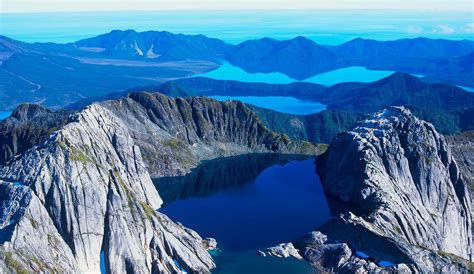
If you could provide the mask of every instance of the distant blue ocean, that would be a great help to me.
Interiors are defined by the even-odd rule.
[[[469,24],[473,22],[472,11],[459,12],[419,11],[368,11],[360,10],[356,11],[328,10],[309,10],[307,11],[182,11],[140,12],[46,13],[22,14],[1,14],[0,19],[0,34],[26,42],[51,42],[64,43],[95,36],[116,29],[134,29],[138,31],[153,30],[164,30],[176,33],[199,34],[221,39],[227,42],[235,44],[245,40],[266,37],[278,39],[288,39],[297,36],[304,36],[323,44],[339,44],[357,37],[385,40],[391,40],[403,38],[412,38],[421,36],[434,38],[457,39],[472,39],[471,28]]]

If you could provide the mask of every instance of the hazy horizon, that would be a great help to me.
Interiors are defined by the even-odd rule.
[[[460,11],[473,10],[473,3],[469,0],[453,0],[448,2],[439,0],[390,0],[386,1],[370,0],[363,1],[343,0],[294,0],[290,1],[278,0],[248,0],[230,1],[208,0],[193,1],[189,0],[141,0],[137,1],[125,0],[71,0],[67,1],[53,0],[3,0],[1,6],[2,13],[13,12],[53,12],[76,11],[143,11],[182,10],[280,10],[299,9],[303,10],[314,9],[322,10],[327,9],[357,9],[361,10],[374,9],[423,10],[438,11]]]
[[[0,34],[15,39],[26,42],[47,42],[66,43],[107,33],[114,29],[143,31],[152,30],[188,34],[201,34],[235,44],[247,40],[268,37],[280,40],[290,39],[299,36],[304,36],[318,43],[332,45],[343,43],[358,37],[379,40],[391,40],[420,37],[452,39],[453,40],[472,39],[474,28],[470,12],[448,12],[432,11],[426,12],[404,11],[389,11],[385,12],[356,10],[341,10],[323,11],[319,10],[257,11],[169,11],[129,12],[88,12],[62,13],[23,13],[5,14],[0,17]]]

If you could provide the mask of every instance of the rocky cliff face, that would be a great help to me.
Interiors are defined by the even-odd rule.
[[[469,185],[470,191],[474,190],[474,131],[466,131],[461,133],[453,135],[446,137],[455,158],[460,168],[461,172]],[[471,198],[473,197],[471,194]]]
[[[465,179],[468,185],[468,189],[470,193],[471,201],[472,206],[474,195],[474,135],[474,131],[466,131],[451,136],[447,136],[447,140],[449,144],[454,157],[458,163],[461,173]],[[471,205],[471,216],[474,216],[474,209]]]
[[[316,153],[316,148],[308,143],[295,143],[266,129],[246,106],[237,102],[221,103],[203,98],[184,99],[173,99],[157,94],[134,94],[129,97],[90,106],[72,116],[69,122],[56,131],[44,142],[26,151],[0,168],[0,232],[1,238],[0,269],[18,271],[99,272],[101,263],[109,273],[137,273],[150,272],[171,273],[184,271],[193,272],[205,272],[215,266],[207,250],[208,244],[193,231],[173,222],[164,215],[154,211],[161,206],[162,201],[151,180],[150,173],[155,176],[185,173],[199,161],[227,154],[236,154],[249,151],[303,152]]]
[[[444,263],[445,257],[455,258],[466,267],[471,259],[471,249],[472,245],[471,230],[470,199],[464,180],[443,136],[437,133],[432,125],[416,118],[405,108],[391,107],[361,123],[353,130],[340,134],[330,146],[326,154],[318,159],[318,171],[327,194],[335,198],[336,202],[350,207],[332,208],[341,216],[324,225],[319,229],[331,238],[347,243],[355,249],[363,251],[373,257],[391,262],[408,264],[419,270],[428,271],[452,270],[453,265]]]

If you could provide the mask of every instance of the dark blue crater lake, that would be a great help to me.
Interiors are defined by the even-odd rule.
[[[221,273],[311,273],[312,269],[307,263],[301,261],[259,257],[256,250],[297,239],[330,219],[329,208],[319,179],[315,171],[314,159],[295,155],[261,154],[249,154],[247,155],[223,158],[205,162],[186,176],[155,179],[155,185],[164,199],[165,204],[160,210],[171,218],[196,231],[202,236],[216,238],[221,252],[215,256],[217,268],[214,272]]]

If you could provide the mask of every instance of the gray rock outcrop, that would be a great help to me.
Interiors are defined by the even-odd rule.
[[[336,216],[296,242],[271,247],[259,253],[265,256],[288,257],[301,257],[323,272],[364,273],[368,272],[385,273],[401,272],[406,273],[469,273],[473,271],[470,201],[467,185],[444,137],[436,132],[432,125],[413,116],[410,111],[402,107],[391,107],[359,123],[353,130],[339,134],[324,154],[317,159],[317,167],[331,211]]]
[[[259,254],[264,257],[266,256],[270,256],[282,258],[288,258],[292,257],[298,259],[303,259],[303,258],[299,253],[298,249],[294,247],[293,243],[283,243],[276,246],[268,248],[264,250],[259,250]]]
[[[327,195],[334,199],[339,206],[332,206],[334,213],[341,214],[318,229],[332,239],[349,244],[353,249],[362,251],[377,259],[389,261],[398,264],[406,264],[419,271],[467,271],[470,266],[472,242],[471,231],[470,198],[463,178],[444,137],[436,132],[432,125],[416,118],[404,107],[391,107],[362,122],[352,130],[338,135],[325,154],[318,159],[317,169]]]
[[[469,191],[470,191],[471,203],[472,204],[474,196],[473,194],[474,186],[474,131],[470,130],[472,131],[467,131],[456,134],[455,135],[447,136],[447,140],[449,144],[454,157],[459,166],[461,173],[467,182]],[[471,211],[471,216],[474,216],[473,207],[471,206]]]

